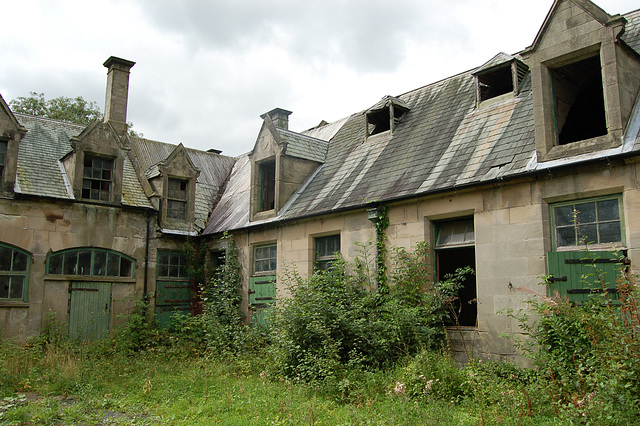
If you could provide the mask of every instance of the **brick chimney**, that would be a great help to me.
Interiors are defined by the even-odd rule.
[[[112,56],[102,64],[107,68],[108,67],[104,123],[110,122],[118,134],[124,134],[127,130],[127,126],[126,122],[129,80],[130,69],[136,64],[134,62]]]
[[[289,116],[293,112],[279,108],[274,109],[259,116],[264,120],[268,116],[272,121],[276,127],[288,130],[288,126]]]

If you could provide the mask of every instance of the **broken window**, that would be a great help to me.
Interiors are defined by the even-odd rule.
[[[84,160],[82,192],[82,198],[91,200],[104,201],[110,201],[112,184],[113,160],[104,158],[85,155]]]
[[[135,264],[135,260],[125,255],[108,250],[89,248],[73,249],[50,254],[47,260],[47,273],[53,275],[69,275],[131,278],[134,276]]]
[[[475,270],[475,240],[473,218],[455,220],[436,223],[436,235],[435,248],[437,281],[445,281],[448,276],[454,274],[459,268],[470,267]],[[457,299],[453,301],[454,310],[448,324],[475,327],[477,323],[477,297],[475,276],[467,276],[458,292]]]
[[[390,130],[392,131],[399,123],[402,117],[410,109],[400,100],[387,95],[377,104],[369,110],[366,113],[367,136],[378,134]]]
[[[561,145],[605,135],[607,134],[601,66],[599,54],[592,57],[550,70],[553,96],[557,137],[557,143]]]
[[[337,261],[340,250],[340,235],[330,235],[332,236],[319,237],[315,239],[315,266],[316,270],[328,270],[336,259]]]
[[[523,63],[518,60],[513,60],[498,66],[478,72],[476,75],[478,87],[478,98],[480,102],[509,93],[519,93],[521,85],[528,72],[528,67]]]
[[[6,166],[7,141],[0,141],[0,191],[2,188],[2,183],[4,176],[4,170]]]
[[[0,243],[0,300],[21,300],[27,303],[28,291],[28,281],[29,267],[31,263],[31,256],[28,252]]]
[[[167,218],[186,220],[187,216],[188,184],[187,180],[174,179],[170,178],[168,180],[167,205]]]
[[[269,161],[259,165],[260,175],[260,211],[264,211],[271,210],[275,208],[275,174],[276,165],[275,161]]]

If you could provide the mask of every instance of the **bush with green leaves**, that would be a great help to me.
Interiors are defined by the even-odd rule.
[[[558,407],[577,417],[593,419],[604,424],[626,424],[625,420],[640,417],[640,312],[638,305],[640,295],[631,277],[623,276],[618,283],[620,302],[613,303],[606,291],[592,293],[587,301],[580,304],[573,303],[556,295],[552,297],[539,297],[530,301],[532,316],[521,314],[516,315],[522,326],[530,335],[532,339],[519,345],[536,363],[547,380],[549,391]],[[602,285],[596,282],[584,284],[594,287]]]
[[[289,289],[290,296],[281,301],[273,317],[274,347],[281,371],[287,377],[307,382],[322,380],[341,380],[351,370],[388,367],[406,355],[415,353],[424,348],[432,349],[441,347],[444,340],[442,320],[444,314],[440,299],[433,291],[421,291],[430,287],[430,275],[425,272],[423,258],[427,251],[424,247],[421,252],[410,254],[403,250],[395,252],[391,280],[391,290],[388,294],[376,291],[373,278],[375,274],[370,273],[365,262],[359,261],[349,264],[343,260],[338,260],[326,271],[318,271],[308,277],[303,277],[294,270],[288,271],[283,278]]]

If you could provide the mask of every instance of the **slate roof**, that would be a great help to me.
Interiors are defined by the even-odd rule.
[[[314,161],[321,163],[324,162],[328,147],[328,142],[323,140],[298,133],[293,132],[280,128],[276,128],[281,141],[285,144],[284,154],[293,157]]]
[[[258,222],[249,222],[249,205],[250,165],[247,159],[241,159],[234,169],[227,188],[204,233],[209,234],[277,221],[284,221],[364,207],[370,202],[384,202],[452,190],[466,186],[520,176],[544,168],[559,166],[561,162],[537,163],[534,133],[533,108],[530,75],[526,77],[517,96],[476,105],[475,80],[472,74],[518,57],[500,53],[482,66],[395,97],[409,109],[393,132],[385,132],[365,138],[364,114],[378,105],[331,124],[311,129],[304,133],[318,137],[323,128],[333,130],[324,135],[330,139],[325,161],[289,201],[276,217]],[[587,160],[600,155],[619,154],[637,148],[636,140],[640,129],[640,106],[639,102],[628,125],[625,144],[619,149],[570,160],[575,162]],[[638,52],[640,37],[640,10],[624,15],[628,22],[624,40]]]
[[[16,118],[28,131],[19,146],[18,163],[15,192],[26,195],[57,198],[70,200],[74,198],[70,183],[63,166],[60,160],[71,151],[70,139],[83,131],[86,126],[21,114],[15,114]],[[157,164],[164,160],[176,149],[176,145],[135,137],[130,137],[131,149],[125,158],[123,168],[122,205],[135,207],[154,208],[144,191],[131,158],[136,160],[148,179],[158,175]],[[235,162],[234,158],[212,153],[185,148],[194,166],[200,170],[196,185],[195,224],[198,229],[203,228],[226,180]]]

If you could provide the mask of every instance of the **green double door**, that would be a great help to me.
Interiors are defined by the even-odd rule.
[[[70,338],[74,340],[92,341],[99,340],[108,335],[110,326],[111,312],[111,297],[112,283],[98,282],[72,282],[70,289],[70,302],[68,320],[68,330]]]
[[[276,276],[269,276],[250,277],[249,299],[251,312],[251,321],[253,325],[266,326],[270,309],[276,305]]]

